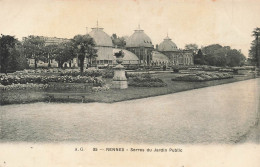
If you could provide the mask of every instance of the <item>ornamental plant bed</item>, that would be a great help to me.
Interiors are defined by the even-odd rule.
[[[201,82],[206,81],[217,80],[224,79],[233,78],[233,75],[226,73],[196,73],[198,74],[194,74],[182,75],[178,76],[172,79],[172,81],[180,81],[197,82]]]
[[[55,90],[91,90],[94,85],[93,83],[67,83],[53,82],[49,82],[48,85],[47,89],[48,91]]]
[[[36,84],[46,84],[50,82],[54,82],[71,83],[92,83],[100,85],[104,84],[104,83],[102,79],[97,77],[83,76],[71,77],[73,76],[43,76],[25,75],[0,75],[0,84],[4,85],[21,84],[33,83]]]
[[[134,77],[129,81],[129,86],[140,87],[163,87],[168,85],[162,80],[158,78],[154,77],[153,77],[149,74],[142,74],[142,75]]]

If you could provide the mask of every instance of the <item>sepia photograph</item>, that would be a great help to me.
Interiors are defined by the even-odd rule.
[[[69,167],[89,166],[118,167],[146,166],[189,167],[219,166],[226,167],[260,167],[260,161],[260,11],[260,0],[99,0],[0,0],[0,167],[56,166]]]

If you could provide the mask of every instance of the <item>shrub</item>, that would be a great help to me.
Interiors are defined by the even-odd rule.
[[[108,68],[107,68],[102,71],[102,77],[105,78],[113,78],[114,76],[114,71],[112,67]]]
[[[15,90],[28,90],[26,89],[35,90],[45,89],[49,86],[45,84],[38,84],[28,83],[26,84],[14,84],[5,86],[0,84],[0,90],[4,91]]]
[[[130,79],[129,86],[142,87],[163,87],[167,85],[167,84],[162,81],[161,79],[153,77],[149,74],[141,74],[141,75],[134,77],[131,81]]]
[[[103,85],[105,86],[92,87],[92,90],[93,92],[106,91],[110,89],[108,85]]]
[[[46,84],[50,82],[54,82],[73,83],[92,83],[100,86],[104,84],[104,81],[100,78],[96,77],[84,76],[79,76],[75,77],[69,76],[41,76],[33,75],[35,76],[29,75],[11,76],[10,75],[6,76],[7,75],[1,75],[0,78],[0,84],[4,85],[19,84],[33,83],[36,84]]]
[[[191,74],[178,76],[172,79],[172,81],[184,81],[197,82],[206,81],[222,79],[232,78],[233,76],[227,73],[199,73],[195,74]]]
[[[102,76],[102,72],[99,70],[87,69],[89,70],[85,70],[82,74],[82,76],[84,76],[97,77]],[[80,71],[78,70],[66,70],[62,72],[61,71],[60,76],[73,76],[75,77],[81,75]]]

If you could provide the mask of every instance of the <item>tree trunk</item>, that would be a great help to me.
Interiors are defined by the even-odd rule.
[[[36,70],[37,68],[37,61],[38,60],[34,59],[35,67]]]
[[[51,61],[49,57],[49,54],[48,57],[48,67],[51,67],[50,61]]]
[[[60,60],[58,63],[58,67],[61,68],[62,68],[62,62]]]
[[[84,65],[84,58],[83,58],[81,59],[80,60],[80,69],[81,75],[83,75]]]

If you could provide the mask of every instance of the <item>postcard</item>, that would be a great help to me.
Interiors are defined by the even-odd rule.
[[[44,167],[48,166],[77,167],[204,167],[260,167],[260,122],[260,45],[260,1],[254,0],[142,0],[37,0],[0,0],[0,157],[0,167]]]

